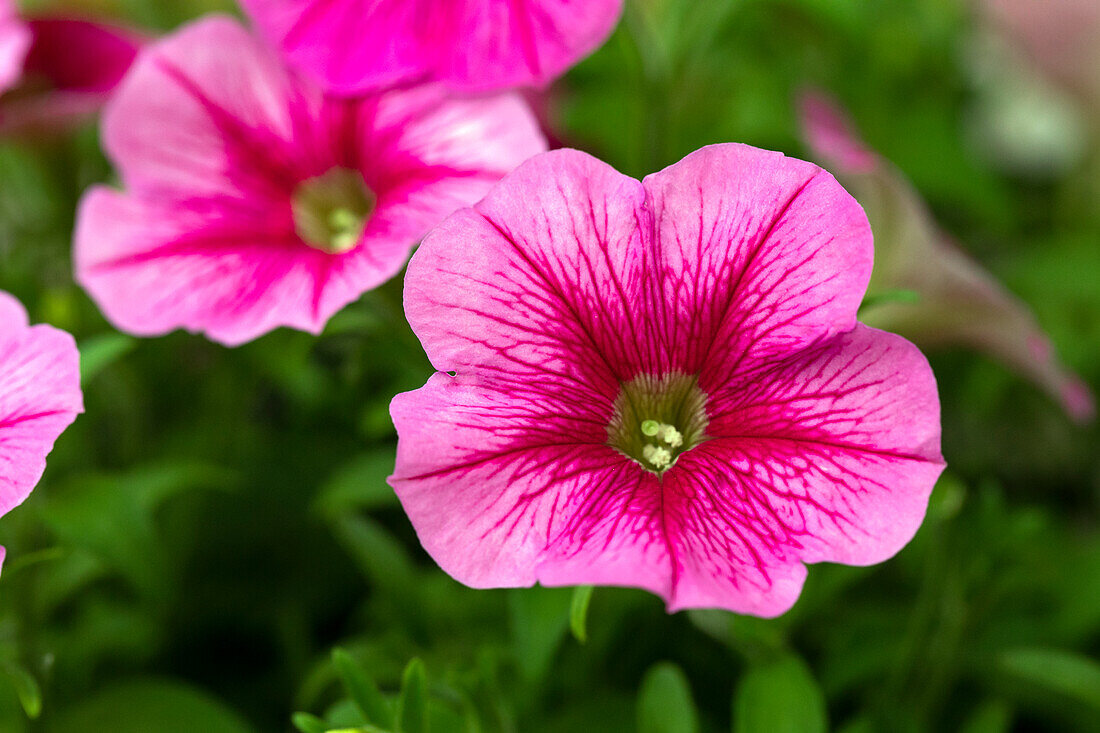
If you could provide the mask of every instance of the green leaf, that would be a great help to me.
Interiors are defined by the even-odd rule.
[[[184,683],[168,680],[142,679],[115,685],[84,700],[58,714],[47,729],[51,733],[163,733],[253,733],[253,729],[235,712],[205,692]]]
[[[8,564],[4,569],[5,576],[8,577],[15,573],[37,565],[53,562],[63,559],[66,555],[66,550],[62,547],[52,547],[26,554],[20,556]]]
[[[339,468],[321,489],[314,508],[327,519],[336,520],[351,512],[368,511],[397,505],[397,496],[386,482],[387,477],[394,469],[394,452],[392,446],[360,455]]]
[[[752,666],[741,679],[734,699],[733,716],[735,733],[754,733],[761,730],[770,733],[825,733],[828,727],[824,695],[808,666],[799,657],[788,654],[772,660]]]
[[[403,675],[402,687],[398,702],[397,724],[396,729],[397,733],[427,733],[428,729],[427,716],[427,705],[425,671],[423,663],[418,659],[413,659],[406,668]]]
[[[84,474],[52,492],[42,509],[42,516],[64,547],[86,551],[130,579],[136,587],[151,596],[166,597],[172,584],[167,548],[163,544],[155,517],[157,508],[175,494],[200,488],[229,486],[235,478],[233,474],[208,464],[183,461],[139,467],[125,472],[102,475]]]
[[[404,546],[380,524],[369,518],[350,515],[338,519],[333,526],[338,538],[369,580],[381,590],[396,598],[407,600],[415,594],[416,589],[410,580],[416,577],[417,571]]]
[[[638,733],[697,733],[699,727],[697,714],[687,678],[677,665],[665,662],[654,665],[647,672],[643,680],[638,700]]]
[[[6,663],[4,667],[4,672],[14,687],[24,711],[29,718],[36,719],[41,714],[42,706],[42,699],[40,686],[34,676],[25,669],[14,664]]]
[[[110,333],[83,339],[79,344],[81,380],[85,385],[100,372],[133,350],[138,343],[135,339],[127,335],[119,333]]]
[[[570,627],[574,636],[579,643],[584,644],[587,640],[586,620],[591,598],[594,590],[593,586],[577,586],[573,593],[570,615]]]
[[[388,704],[374,681],[355,661],[345,650],[337,648],[333,652],[333,662],[351,699],[366,722],[383,727],[393,726],[393,716]]]
[[[538,681],[547,671],[569,627],[573,591],[569,588],[548,588],[537,586],[530,588],[512,590],[509,595],[516,659],[521,671],[528,680]]]
[[[1100,715],[1100,664],[1089,658],[1076,653],[1056,649],[1036,648],[1016,648],[1003,652],[998,658],[996,666],[1013,683],[1055,704],[1062,701],[1080,704]]]
[[[292,715],[291,719],[294,726],[302,733],[326,733],[328,728],[322,720],[308,713],[303,712],[299,712]]]

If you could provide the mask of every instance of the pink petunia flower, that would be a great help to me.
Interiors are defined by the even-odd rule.
[[[76,277],[118,328],[139,335],[157,335],[182,327],[228,345],[241,344],[281,325],[317,333],[337,310],[398,272],[415,242],[450,213],[479,199],[494,182],[526,158],[546,148],[532,116],[519,98],[509,95],[459,100],[434,85],[395,90],[353,100],[334,99],[285,69],[271,52],[232,19],[203,19],[146,48],[104,111],[103,143],[119,169],[127,193],[98,186],[87,194],[80,207],[75,236]]]
[[[26,313],[18,301],[6,293],[0,292],[0,517],[22,503],[42,476],[47,456],[57,438],[83,409],[79,375],[79,357],[74,341],[69,334],[45,325],[29,327]],[[0,565],[5,551],[0,547]]]
[[[939,405],[933,376],[921,352],[901,338],[860,325],[855,318],[872,266],[872,234],[861,208],[826,172],[808,163],[742,145],[709,146],[639,183],[583,153],[564,149],[536,157],[507,177],[473,208],[456,213],[428,236],[408,267],[405,296],[407,316],[438,372],[419,390],[396,396],[390,408],[400,437],[393,485],[427,551],[453,577],[473,587],[592,584],[637,586],[665,597],[670,610],[710,606],[771,617],[787,610],[799,596],[808,563],[828,561],[862,565],[883,561],[905,545],[922,522],[931,488],[941,471]]]
[[[1023,374],[1059,401],[1069,416],[1078,421],[1090,421],[1096,412],[1093,397],[1087,386],[1058,361],[1056,353],[1026,304],[1004,289],[987,271],[965,254],[939,229],[918,193],[890,163],[866,148],[854,132],[850,122],[833,100],[817,92],[807,92],[801,100],[803,132],[810,149],[835,171],[867,209],[877,236],[877,261],[869,290],[876,295],[901,290],[914,292],[917,300],[879,303],[865,312],[866,322],[904,335],[923,347],[957,344],[979,349]]]
[[[31,43],[31,32],[19,17],[12,0],[0,0],[0,93],[4,92],[16,83],[22,73],[23,64]]]
[[[349,93],[411,81],[438,80],[464,92],[547,84],[601,45],[612,31],[623,9],[621,0],[353,0],[241,0],[266,35],[278,45],[295,66],[312,73],[334,91]]]
[[[26,46],[12,72],[9,91],[0,98],[0,135],[35,135],[47,132],[63,131],[94,117],[126,72],[145,40],[141,34],[130,29],[77,19],[48,17],[32,17],[14,21],[26,40]],[[0,92],[3,88],[4,53],[0,49]]]

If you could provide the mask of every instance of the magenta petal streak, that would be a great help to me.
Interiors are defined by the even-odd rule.
[[[280,325],[317,333],[336,311],[400,270],[413,244],[448,214],[479,199],[504,174],[546,146],[532,115],[520,99],[510,94],[458,100],[436,85],[403,88],[346,101],[324,95],[320,89],[284,68],[275,55],[233,20],[216,17],[200,21],[145,49],[105,111],[103,139],[127,189],[124,194],[99,186],[86,195],[79,212],[75,240],[76,276],[112,322],[125,331],[151,336],[182,327],[231,346],[248,341]],[[292,206],[300,186],[334,171],[360,176],[373,199],[336,247],[328,251],[308,245],[298,231]]]
[[[464,91],[482,91],[548,83],[600,45],[610,34],[622,11],[622,0],[243,0],[243,5],[265,33],[297,67],[323,81],[326,87],[340,93],[355,93],[398,83],[435,80]]]
[[[875,563],[889,557],[909,541],[923,517],[929,493],[943,465],[939,450],[939,406],[933,376],[920,351],[899,337],[859,325],[854,318],[873,264],[871,233],[861,209],[827,173],[810,164],[736,144],[707,147],[641,183],[580,152],[559,151],[534,158],[503,180],[476,207],[457,212],[428,237],[409,265],[404,302],[410,322],[439,372],[422,389],[395,397],[391,410],[400,436],[393,484],[427,551],[455,578],[474,587],[592,584],[637,586],[664,596],[670,608],[717,607],[766,616],[781,614],[798,598],[808,562]],[[668,466],[629,457],[609,444],[609,426],[622,385],[646,375],[680,384],[691,377],[706,396],[705,439],[688,447]]]

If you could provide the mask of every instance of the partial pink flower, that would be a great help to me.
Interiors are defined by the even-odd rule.
[[[1056,399],[1073,419],[1086,422],[1096,414],[1091,392],[1079,378],[1064,368],[1026,304],[1011,294],[977,263],[962,252],[937,226],[922,199],[895,166],[865,148],[845,116],[831,99],[812,91],[801,99],[803,132],[811,151],[836,172],[866,209],[876,235],[877,257],[869,291],[873,296],[909,290],[916,298],[881,302],[867,309],[863,317],[867,323],[902,334],[923,348],[947,345],[964,345],[985,352],[1032,380]]]
[[[281,325],[317,333],[337,310],[400,271],[413,244],[448,214],[479,199],[505,173],[546,146],[532,116],[518,96],[504,95],[473,99],[452,98],[438,85],[406,88],[350,100],[331,97],[284,68],[271,51],[230,18],[204,19],[145,49],[104,113],[103,142],[120,172],[127,193],[96,186],[81,202],[75,236],[76,276],[116,327],[140,335],[157,335],[182,327],[228,345],[241,344]]]
[[[1096,111],[1100,111],[1100,2],[1090,0],[978,0],[979,7],[984,15],[1022,49],[1049,76],[1091,104]]]
[[[482,91],[548,83],[600,46],[612,31],[622,11],[622,0],[381,0],[241,0],[265,35],[278,45],[295,66],[316,76],[329,88],[344,94],[413,81],[437,80],[462,91]]]
[[[0,292],[0,517],[22,503],[42,476],[47,456],[57,438],[83,409],[79,375],[79,357],[74,341],[69,334],[45,325],[29,326],[25,310],[17,300],[6,293]],[[0,547],[0,564],[5,551]]]
[[[31,43],[31,34],[25,23],[20,19],[12,0],[0,0],[0,95],[17,82],[22,73],[23,64]]]
[[[562,150],[535,157],[507,177],[476,206],[456,213],[430,235],[409,264],[404,301],[408,318],[438,372],[421,389],[397,396],[390,407],[399,435],[395,474],[390,479],[425,548],[447,573],[473,587],[592,584],[638,586],[665,597],[669,608],[716,607],[765,616],[781,614],[797,600],[809,563],[828,561],[862,565],[884,561],[906,544],[921,523],[932,486],[941,471],[939,405],[933,376],[920,351],[902,339],[855,322],[872,264],[872,238],[863,210],[829,174],[810,164],[739,144],[709,146],[639,183],[580,151]]]
[[[67,129],[91,119],[102,107],[129,67],[145,39],[138,31],[94,22],[68,18],[32,17],[21,22],[29,41],[10,91],[0,98],[0,134],[36,134]]]

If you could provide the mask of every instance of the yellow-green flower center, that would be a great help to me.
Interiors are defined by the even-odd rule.
[[[319,176],[306,180],[299,185],[292,197],[292,211],[296,234],[307,244],[326,252],[335,254],[349,251],[358,244],[368,220],[376,205],[376,196],[367,186],[359,171],[336,167]]]
[[[706,396],[699,387],[695,377],[679,374],[661,376],[641,375],[623,385],[614,405],[614,413],[608,427],[608,444],[634,460],[651,472],[660,474],[675,464],[679,455],[704,441],[707,422],[706,409]]]

